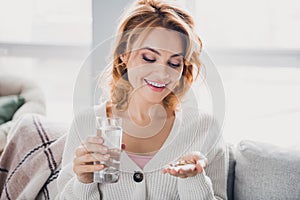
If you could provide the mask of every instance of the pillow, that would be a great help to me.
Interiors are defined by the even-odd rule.
[[[293,149],[282,148],[272,145],[258,142],[248,141],[243,141],[237,146],[236,153],[235,183],[234,190],[234,198],[238,200],[245,200],[258,199],[262,200],[277,199],[300,199],[300,151]]]
[[[25,103],[25,99],[23,97],[16,95],[12,95],[8,96],[4,96],[0,97],[0,125],[5,123],[6,122],[11,120],[15,112]]]

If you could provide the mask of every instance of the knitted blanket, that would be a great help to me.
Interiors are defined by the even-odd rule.
[[[51,122],[44,117],[39,115],[26,115],[21,118],[11,130],[12,138],[5,148],[0,160],[0,200],[7,199],[54,199],[57,193],[56,182],[60,168],[62,156],[67,130],[67,125],[55,122]]]

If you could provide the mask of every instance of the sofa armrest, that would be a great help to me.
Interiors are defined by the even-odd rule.
[[[0,126],[0,152],[2,151],[6,143],[6,142],[10,140],[9,132],[15,121],[25,114],[33,113],[42,115],[46,115],[46,110],[45,97],[41,89],[32,81],[27,79],[14,76],[10,75],[0,75],[0,96],[16,95],[20,95],[25,99],[25,103],[13,114],[12,120],[5,123]]]
[[[28,113],[35,113],[43,115],[47,114],[46,113],[45,97],[41,89],[32,81],[22,78],[9,75],[0,75],[0,96],[17,95],[19,95],[25,98],[25,102],[16,112],[13,117],[13,120],[18,118],[22,115]]]

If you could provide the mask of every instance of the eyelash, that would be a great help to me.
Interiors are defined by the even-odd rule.
[[[170,62],[167,63],[172,67],[173,67],[177,68],[181,66],[181,63],[175,64],[174,64]]]
[[[155,59],[151,59],[147,58],[144,54],[143,56],[143,59],[147,62],[148,62],[152,63],[156,61]],[[168,62],[168,66],[169,65],[172,67],[177,68],[181,66],[181,63],[175,64],[174,64],[170,62]]]
[[[143,59],[147,62],[148,62],[152,63],[156,61],[155,59],[151,59],[147,58],[144,54],[143,56]]]

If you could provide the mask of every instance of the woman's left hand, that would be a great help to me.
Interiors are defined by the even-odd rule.
[[[192,164],[195,166],[194,169],[179,169],[178,171],[169,167],[165,168],[162,170],[163,174],[169,173],[171,175],[182,178],[192,177],[197,175],[198,173],[202,173],[204,169],[207,165],[207,159],[199,152],[192,152],[180,158],[177,162],[178,163]]]

